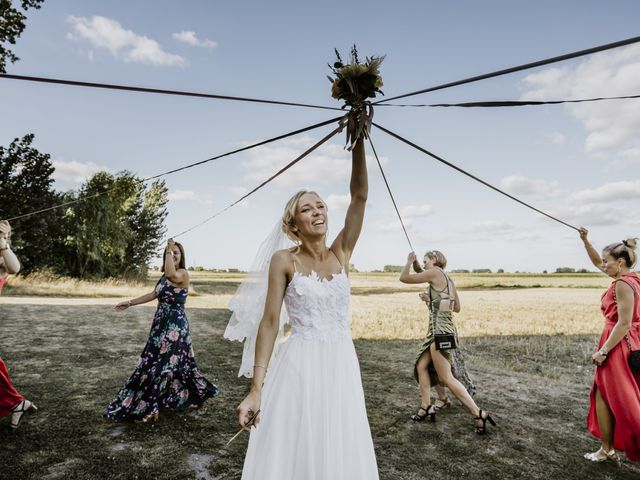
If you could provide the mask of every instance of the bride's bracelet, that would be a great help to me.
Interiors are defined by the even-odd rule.
[[[253,364],[255,365],[252,367],[257,368],[262,368],[266,370],[267,369],[266,366],[257,364]]]

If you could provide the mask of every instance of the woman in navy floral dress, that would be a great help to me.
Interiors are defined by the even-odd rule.
[[[163,274],[152,293],[115,305],[116,310],[124,310],[129,307],[158,299],[158,305],[149,338],[135,370],[103,414],[106,418],[116,421],[140,420],[145,422],[157,419],[161,410],[181,410],[191,406],[198,406],[208,399],[219,395],[219,389],[199,372],[193,350],[188,321],[184,309],[188,293],[189,277],[185,267],[184,250],[181,244],[169,239],[165,253]]]

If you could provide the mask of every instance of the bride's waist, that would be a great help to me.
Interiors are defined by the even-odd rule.
[[[341,324],[323,325],[310,325],[292,324],[291,333],[291,338],[301,338],[307,340],[322,340],[324,341],[339,338],[351,338],[351,332],[349,326]]]

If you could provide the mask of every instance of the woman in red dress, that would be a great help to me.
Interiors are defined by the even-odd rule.
[[[15,431],[18,427],[25,413],[34,413],[38,410],[34,404],[19,394],[11,382],[8,373],[6,366],[0,357],[0,417],[4,416],[11,413],[10,426],[10,431]],[[0,293],[5,282],[9,274],[16,274],[20,269],[20,264],[16,256],[11,250],[8,242],[11,234],[11,228],[8,221],[2,220],[0,223]]]
[[[620,461],[616,450],[624,451],[629,460],[640,461],[640,372],[632,371],[628,362],[632,350],[640,349],[640,278],[631,271],[637,260],[636,247],[638,239],[630,239],[609,245],[603,249],[601,257],[587,239],[588,231],[581,227],[580,235],[589,256],[594,265],[614,280],[602,297],[601,309],[605,319],[605,325],[598,344],[598,351],[591,356],[596,367],[593,386],[590,397],[590,408],[587,421],[588,429],[593,435],[601,440],[602,446],[595,452],[585,454],[585,458],[592,461],[601,462],[609,460]]]

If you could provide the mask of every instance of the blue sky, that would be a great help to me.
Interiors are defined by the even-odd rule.
[[[7,68],[10,73],[287,100],[335,106],[326,77],[335,46],[345,54],[354,42],[362,55],[387,54],[381,70],[388,96],[639,35],[640,3],[633,1],[567,1],[561,2],[463,1],[345,2],[206,2],[49,0],[39,11],[28,11],[27,29],[14,48],[21,61]],[[502,188],[575,224],[589,227],[596,246],[640,234],[640,140],[640,99],[589,104],[498,109],[428,109],[376,108],[376,121]],[[330,118],[331,111],[84,89],[1,80],[0,85],[0,144],[33,131],[37,148],[52,155],[59,189],[77,188],[81,179],[101,168],[116,172],[126,168],[143,177]],[[516,204],[375,130],[373,139],[419,255],[432,248],[446,252],[450,268],[500,268],[523,271],[590,266],[575,232]],[[269,233],[289,196],[299,188],[315,188],[330,204],[330,233],[336,234],[343,220],[349,161],[340,137],[242,204],[183,237],[189,265],[248,268],[262,238]],[[640,46],[635,46],[408,99],[412,104],[478,100],[551,99],[640,94]],[[167,223],[170,233],[180,232],[225,207],[329,131],[325,129],[167,177],[171,198]],[[409,250],[379,174],[371,164],[369,205],[364,230],[352,262],[362,270],[403,263]]]

